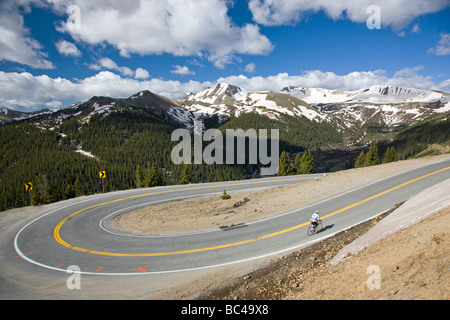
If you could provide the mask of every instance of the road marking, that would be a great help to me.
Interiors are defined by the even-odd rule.
[[[170,252],[133,254],[104,252],[86,249],[73,246],[64,241],[60,236],[60,231],[63,224],[76,215],[85,211],[108,204],[135,198],[156,194],[167,193],[181,191],[193,190],[211,188],[220,188],[237,185],[242,185],[258,183],[264,183],[262,182],[249,182],[251,183],[246,183],[226,185],[201,187],[164,191],[129,197],[115,200],[89,207],[76,212],[62,220],[54,229],[54,237],[57,242],[66,247],[81,252],[107,256],[124,257],[148,257],[163,256],[183,254],[203,252],[232,247],[250,243],[270,238],[299,229],[310,224],[309,221],[299,225],[263,236],[233,243],[210,247],[186,250]],[[450,169],[450,167],[448,167],[411,180],[372,196],[323,216],[322,219],[325,219],[379,197],[407,185],[425,178]],[[279,181],[286,181],[284,180],[276,180]]]
[[[31,252],[24,254],[16,255],[16,258],[21,258],[26,257],[30,255],[35,254],[35,252]]]
[[[101,269],[102,271],[104,267],[103,266],[99,266],[96,270],[95,268],[95,273],[97,273],[101,271]]]
[[[149,267],[147,266],[143,267],[142,267],[131,269],[124,269],[124,271],[139,271],[143,273],[147,271]]]

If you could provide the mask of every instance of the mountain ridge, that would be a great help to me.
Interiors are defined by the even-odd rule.
[[[217,117],[218,124],[224,123],[232,117],[251,112],[262,114],[274,119],[279,119],[285,114],[296,117],[305,117],[313,121],[327,121],[331,123],[339,123],[343,130],[370,122],[381,123],[390,128],[409,126],[436,113],[445,113],[450,111],[450,94],[431,90],[379,85],[352,91],[337,90],[321,88],[310,88],[291,86],[285,87],[278,92],[268,91],[250,91],[225,82],[220,82],[210,87],[195,93],[190,93],[177,100],[170,99],[147,90],[140,91],[126,98],[115,98],[100,96],[95,96],[86,102],[74,104],[64,109],[52,110],[45,109],[31,113],[15,111],[5,108],[0,108],[0,125],[45,115],[59,115],[66,117],[73,115],[85,115],[87,122],[92,114],[108,114],[126,108],[149,111],[178,127],[192,129],[194,121]]]

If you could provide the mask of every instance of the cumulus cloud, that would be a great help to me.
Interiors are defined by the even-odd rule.
[[[181,67],[183,66],[176,65],[174,70],[171,71],[171,73],[181,75],[194,75],[195,73],[194,71],[188,70],[190,69],[186,66]]]
[[[246,72],[251,73],[255,72],[256,67],[255,63],[250,63],[246,65],[245,70]]]
[[[55,45],[59,53],[65,56],[70,56],[79,57],[82,55],[81,51],[79,51],[75,44],[72,43],[65,40],[59,40]]]
[[[384,85],[408,87],[422,89],[435,89],[440,87],[436,85],[431,76],[422,76],[417,72],[421,70],[421,66],[414,68],[407,68],[398,71],[390,78],[384,70],[366,71],[357,71],[349,73],[345,75],[339,75],[332,72],[325,72],[318,70],[307,71],[300,75],[290,75],[287,73],[280,73],[276,75],[265,77],[258,76],[249,78],[243,75],[221,78],[217,81],[231,83],[237,85],[250,91],[279,91],[288,86],[335,89],[352,91],[376,85]]]
[[[70,34],[77,41],[88,43],[92,45],[107,43],[117,48],[122,56],[128,57],[132,54],[144,55],[170,53],[176,56],[192,56],[206,58],[220,68],[231,62],[236,54],[264,55],[272,51],[272,45],[268,38],[260,33],[259,27],[255,24],[247,24],[243,26],[237,26],[228,15],[228,0],[187,0],[179,1],[137,0],[128,1],[110,0],[72,0],[70,5],[76,5],[80,8],[81,28],[70,28],[65,21],[60,21],[57,27],[58,31]],[[66,15],[67,1],[61,0],[52,0],[53,9],[62,15]]]
[[[0,105],[9,108],[20,110],[36,110],[45,107],[65,107],[62,102],[71,100],[78,101],[87,101],[93,96],[109,96],[119,98],[129,97],[139,91],[148,90],[166,97],[175,99],[185,95],[186,92],[192,92],[199,91],[213,84],[208,82],[201,83],[196,81],[181,82],[177,81],[156,79],[143,80],[139,80],[131,78],[125,78],[110,71],[102,71],[91,77],[75,81],[62,78],[52,78],[46,75],[35,76],[27,72],[18,73],[14,72],[6,72],[0,71]]]
[[[149,72],[146,70],[142,68],[137,68],[135,72],[135,78],[138,79],[148,79],[150,76]]]
[[[440,39],[437,46],[434,48],[432,48],[428,51],[436,55],[442,56],[449,55],[450,55],[450,33],[441,33],[440,35]]]
[[[247,77],[243,75],[221,78],[214,82],[206,82],[190,81],[184,82],[158,79],[140,80],[121,76],[109,71],[101,71],[94,76],[75,81],[59,78],[51,78],[46,75],[34,76],[29,73],[8,73],[0,71],[0,105],[18,110],[35,110],[44,107],[64,107],[63,102],[68,100],[85,101],[94,96],[108,96],[120,98],[127,97],[143,90],[148,90],[172,99],[177,99],[183,96],[188,92],[196,92],[211,86],[217,82],[226,82],[239,86],[248,91],[271,91],[278,92],[287,86],[316,87],[345,90],[356,90],[375,85],[385,85],[418,88],[450,92],[450,79],[436,83],[431,76],[424,76],[420,74],[421,66],[412,68],[406,68],[398,71],[390,77],[384,70],[366,71],[356,71],[343,75],[317,70],[308,71],[298,75],[291,75],[284,73],[266,77],[257,76],[253,77]]]
[[[89,68],[95,70],[100,70],[103,68],[105,69],[118,71],[120,73],[125,76],[132,76],[135,74],[134,73],[130,68],[126,67],[119,67],[116,62],[109,58],[102,58],[98,60],[98,63],[89,65]]]
[[[389,26],[396,30],[402,29],[411,23],[417,17],[422,15],[439,11],[449,6],[450,2],[447,0],[436,0],[432,1],[424,0],[349,0],[345,1],[325,0],[250,0],[249,7],[253,15],[253,19],[259,24],[270,26],[295,24],[310,13],[315,13],[321,11],[325,12],[329,17],[335,20],[340,19],[348,19],[354,22],[362,23],[367,21],[370,15],[367,12],[367,8],[372,5],[376,5],[380,8],[382,27]]]
[[[31,0],[13,1],[15,0],[5,0],[0,2],[0,61],[9,61],[18,63],[38,69],[54,69],[52,62],[47,59],[48,55],[44,52],[42,44],[31,37],[30,30],[24,24],[23,13],[32,11],[30,5]]]

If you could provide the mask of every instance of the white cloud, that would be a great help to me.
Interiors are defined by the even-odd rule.
[[[255,72],[256,67],[255,63],[250,63],[246,65],[245,70],[246,72],[251,73]]]
[[[332,72],[325,72],[318,70],[307,71],[300,75],[290,75],[286,73],[281,73],[273,76],[263,77],[258,76],[249,78],[243,75],[221,78],[217,81],[231,83],[239,86],[249,91],[281,91],[285,86],[316,87],[321,88],[345,90],[355,90],[376,85],[382,85],[399,86],[423,89],[435,89],[440,87],[436,85],[431,76],[423,76],[417,73],[422,68],[407,68],[398,71],[390,78],[384,70],[367,71],[357,71],[344,75],[338,75]]]
[[[199,91],[213,84],[209,82],[202,83],[195,81],[182,82],[169,80],[153,79],[142,81],[130,78],[125,78],[109,71],[101,71],[94,76],[76,81],[60,78],[50,78],[48,75],[36,76],[26,72],[19,73],[13,72],[9,73],[0,71],[0,105],[6,107],[19,110],[36,110],[45,107],[65,107],[63,101],[73,100],[78,101],[87,101],[93,96],[108,96],[120,98],[128,97],[140,91],[148,90],[166,97],[176,99],[182,96],[187,92],[192,92]]]
[[[147,79],[151,76],[148,71],[144,69],[139,67],[134,71],[128,67],[120,66],[113,60],[109,58],[101,58],[95,63],[89,65],[90,69],[99,71],[103,69],[110,70],[118,71],[122,75],[128,77],[134,77],[135,79],[139,79],[143,80]]]
[[[412,33],[420,33],[421,30],[419,25],[417,24],[415,24],[411,32]]]
[[[310,13],[315,13],[319,11],[323,11],[330,17],[335,20],[340,19],[348,19],[354,22],[362,23],[366,22],[370,15],[367,12],[367,8],[372,5],[376,5],[380,7],[381,19],[381,27],[390,26],[397,30],[401,29],[407,26],[417,17],[425,14],[437,12],[449,6],[450,4],[448,0],[436,0],[432,1],[426,0],[348,0],[344,1],[328,0],[250,0],[249,7],[253,15],[253,19],[259,24],[271,26],[272,25],[282,25],[295,24]]]
[[[435,90],[444,92],[449,93],[450,93],[450,79],[448,79],[443,81],[436,86],[431,89]]]
[[[64,40],[59,40],[55,45],[59,53],[65,56],[69,56],[80,57],[82,54],[75,45],[75,44],[72,43]]]
[[[31,9],[29,5],[32,0],[13,1],[15,0],[4,0],[0,2],[0,61],[9,61],[29,66],[38,69],[54,69],[54,66],[51,61],[47,60],[47,54],[42,51],[43,47],[40,43],[31,37],[30,30],[24,25],[23,12],[30,12]],[[18,8],[20,4],[21,9]]]
[[[174,70],[171,71],[171,73],[182,75],[194,75],[195,73],[194,71],[188,70],[190,69],[186,66],[180,67],[182,66],[176,65]]]
[[[69,3],[80,8],[81,23],[78,29],[68,28],[65,21],[60,21],[56,30],[70,34],[78,42],[84,42],[94,45],[106,43],[116,47],[122,56],[128,57],[132,54],[147,55],[168,53],[178,56],[190,56],[206,58],[220,68],[233,61],[234,56],[238,54],[264,55],[270,53],[273,48],[271,43],[267,37],[261,34],[258,26],[254,24],[249,24],[242,26],[237,26],[228,15],[229,0],[186,0],[180,1],[138,0],[127,1],[111,0],[74,0]],[[52,0],[52,8],[60,14],[66,16],[67,1],[61,0]]]
[[[94,76],[75,81],[59,78],[51,78],[45,75],[35,76],[29,73],[7,73],[0,70],[0,105],[21,110],[25,109],[34,110],[44,107],[64,107],[63,102],[69,100],[84,101],[88,100],[93,96],[108,96],[121,98],[130,96],[142,90],[148,90],[172,99],[177,99],[184,96],[186,92],[197,92],[218,82],[227,82],[239,86],[248,91],[258,91],[267,90],[276,92],[287,86],[321,87],[330,89],[355,90],[375,85],[382,85],[399,86],[442,91],[450,93],[450,78],[436,83],[431,76],[420,75],[421,67],[400,69],[390,78],[384,70],[366,71],[357,71],[344,75],[338,75],[332,72],[325,72],[317,70],[308,71],[300,75],[291,75],[284,73],[266,77],[255,76],[250,78],[243,75],[221,78],[214,82],[203,82],[193,81],[183,82],[157,79],[139,80],[118,75],[109,71],[101,71]]]
[[[118,71],[120,73],[125,76],[132,76],[135,74],[134,73],[130,68],[126,67],[119,67],[116,62],[115,62],[109,58],[102,58],[100,59],[99,59],[97,64],[91,64],[88,68],[95,70],[100,70],[103,68],[105,69]]]
[[[142,68],[137,68],[135,72],[135,78],[138,79],[144,79],[144,80],[149,78],[150,76],[150,75],[148,71]]]
[[[436,55],[442,56],[449,55],[450,55],[450,33],[441,33],[440,35],[440,39],[437,46],[434,48],[432,48],[428,51]]]

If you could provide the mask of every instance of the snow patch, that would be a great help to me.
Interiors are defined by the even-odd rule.
[[[97,159],[97,157],[91,153],[83,150],[81,145],[78,145],[74,151],[74,152],[79,153],[89,158],[92,158]]]

